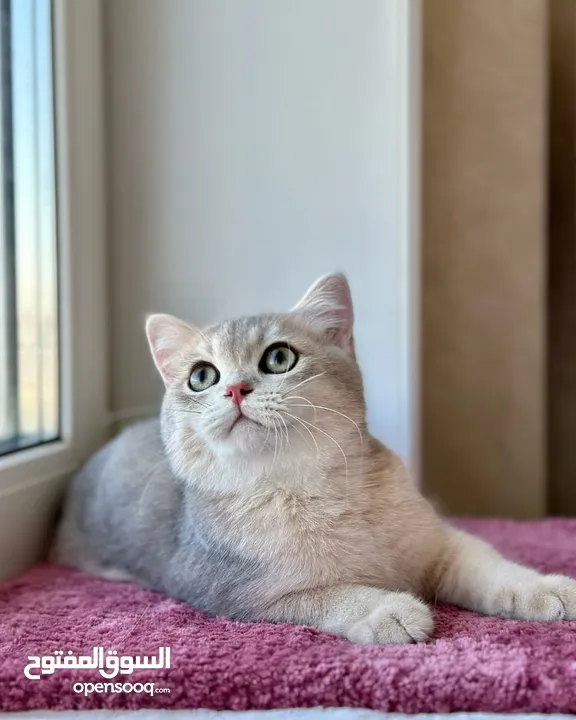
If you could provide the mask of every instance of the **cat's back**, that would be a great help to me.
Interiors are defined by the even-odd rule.
[[[135,424],[125,429],[100,449],[80,470],[73,479],[69,494],[88,492],[92,487],[102,489],[107,486],[110,490],[133,495],[134,490],[140,487],[144,478],[149,477],[157,471],[164,468],[168,471],[168,465],[161,438],[160,423],[158,419],[149,419]]]
[[[109,548],[111,543],[121,544],[123,535],[144,531],[152,520],[148,516],[150,506],[170,512],[179,489],[168,463],[162,442],[159,421],[154,419],[137,423],[124,430],[100,449],[78,472],[72,479],[67,491],[56,541],[55,559],[75,565],[79,565],[75,559],[82,548]]]

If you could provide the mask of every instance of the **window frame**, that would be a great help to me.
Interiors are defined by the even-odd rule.
[[[0,291],[0,437],[8,434],[7,427],[13,434],[17,389],[13,373],[16,366],[15,359],[16,347],[10,347],[10,337],[12,333],[7,319],[14,314],[12,305],[14,296],[13,287],[14,280],[11,276],[9,266],[13,266],[13,254],[12,249],[8,243],[2,242],[0,246],[0,282],[6,282],[6,288]],[[2,76],[0,80],[1,101],[0,106],[0,147],[8,149],[12,156],[12,141],[7,147],[4,141],[5,124],[12,126],[11,89]],[[4,163],[0,163],[0,215],[3,223],[11,226],[13,222],[12,208],[10,208],[10,216],[8,219],[5,203],[6,198],[5,173]],[[0,73],[4,73],[5,63],[10,50],[5,48],[6,36],[11,30],[2,26],[0,30]],[[9,157],[9,165],[12,166],[12,157]]]
[[[0,249],[0,430],[0,456],[56,440],[60,435],[58,338],[56,212],[55,201],[56,186],[54,145],[55,139],[54,117],[52,43],[52,0],[0,0],[2,4],[2,26],[0,30],[0,69],[2,73],[2,123],[0,139],[5,156],[0,168],[1,210],[5,233]]]
[[[56,193],[58,252],[60,359],[60,402],[61,424],[60,439],[0,457],[0,538],[11,552],[0,553],[0,577],[23,567],[40,552],[51,517],[51,505],[55,506],[66,478],[105,439],[108,413],[106,268],[105,235],[102,19],[102,0],[53,0],[53,31]],[[22,528],[22,518],[18,516],[25,496],[27,502],[43,499],[41,505]],[[28,537],[22,548],[16,548],[13,539]]]

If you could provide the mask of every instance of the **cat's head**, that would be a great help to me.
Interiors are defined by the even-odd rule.
[[[231,462],[247,460],[274,461],[287,453],[317,455],[340,453],[343,446],[360,443],[359,434],[366,424],[361,374],[354,356],[352,303],[348,283],[342,274],[321,277],[290,312],[283,314],[267,314],[228,321],[200,330],[168,315],[153,315],[148,318],[146,329],[153,357],[166,386],[163,410],[164,435],[174,464],[185,474],[194,457],[209,450],[213,455]]]

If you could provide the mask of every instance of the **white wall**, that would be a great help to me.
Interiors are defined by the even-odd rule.
[[[410,369],[413,365],[410,320],[412,310],[407,212],[408,135],[407,130],[407,0],[107,0],[107,48],[110,236],[113,409],[119,410],[151,403],[161,392],[145,344],[141,320],[146,311],[167,311],[201,324],[232,315],[289,308],[317,276],[331,270],[347,271],[355,298],[357,347],[365,378],[372,431],[404,455],[409,455],[413,398]]]

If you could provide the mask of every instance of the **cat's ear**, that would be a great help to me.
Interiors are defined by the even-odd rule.
[[[147,317],[146,322],[146,333],[154,361],[167,387],[178,374],[186,357],[189,353],[196,337],[196,331],[184,322],[172,316],[164,314],[154,314]]]
[[[293,312],[304,315],[310,323],[326,334],[329,341],[353,352],[353,308],[350,288],[345,276],[339,273],[322,276],[316,281],[292,310]]]

